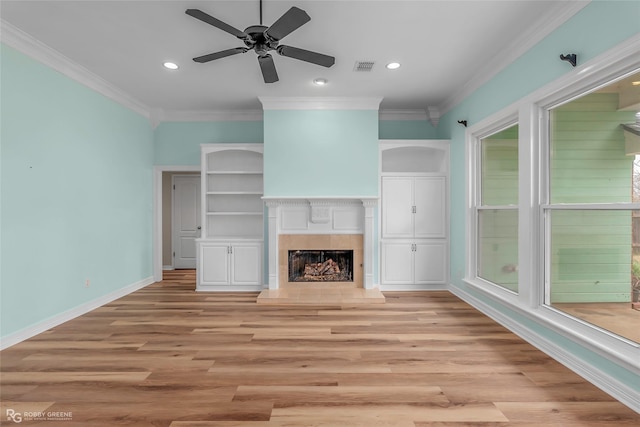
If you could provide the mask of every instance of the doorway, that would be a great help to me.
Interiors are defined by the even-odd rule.
[[[200,176],[200,166],[184,166],[159,165],[154,167],[154,212],[153,245],[154,251],[153,260],[153,272],[155,281],[163,281],[163,271],[173,269],[171,228],[172,218],[172,175],[189,175]]]

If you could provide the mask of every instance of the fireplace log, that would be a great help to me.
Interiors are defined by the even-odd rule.
[[[331,269],[332,269],[334,262],[332,259],[329,259],[323,263],[322,264],[319,269],[320,276],[326,273]]]
[[[322,276],[334,275],[340,273],[340,269],[337,263],[331,259],[329,259],[321,263],[306,264],[304,270],[304,277],[307,279],[311,279],[315,277]]]

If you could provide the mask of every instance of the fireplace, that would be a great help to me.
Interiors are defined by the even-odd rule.
[[[288,282],[353,282],[353,250],[288,250]]]
[[[279,272],[280,278],[280,286],[292,288],[301,287],[363,288],[363,242],[362,235],[317,234],[284,234],[279,236],[279,243],[278,247],[280,264]]]
[[[288,288],[357,288],[372,289],[374,285],[374,210],[377,205],[377,197],[338,197],[334,198],[318,197],[293,197],[289,198],[273,197],[264,197],[268,211],[268,253],[269,289]]]

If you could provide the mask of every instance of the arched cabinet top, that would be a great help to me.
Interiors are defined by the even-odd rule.
[[[449,140],[381,140],[379,144],[380,148],[380,164],[382,173],[447,173],[449,168]]]
[[[263,148],[262,144],[201,144],[202,152],[205,162],[203,166],[207,172],[243,171],[250,172],[263,172]]]

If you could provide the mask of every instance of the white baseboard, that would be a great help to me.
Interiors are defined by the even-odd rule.
[[[3,350],[50,329],[84,314],[142,288],[143,288],[155,282],[152,276],[146,278],[122,288],[85,303],[33,325],[3,337],[0,342],[0,350]]]
[[[533,330],[514,320],[508,316],[463,290],[455,286],[449,286],[449,291],[481,312],[494,320],[540,350],[624,404],[635,411],[640,413],[640,392],[617,380],[581,358],[537,333]]]
[[[174,267],[171,265],[165,265],[161,268],[165,271],[169,271],[174,270]]]
[[[382,291],[386,291],[390,292],[395,291],[446,291],[449,289],[447,285],[441,284],[414,284],[392,285],[386,284],[388,285],[381,284],[379,288],[381,292]]]

